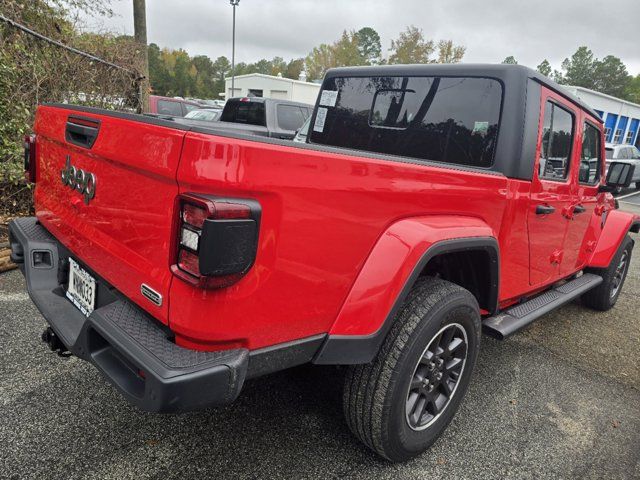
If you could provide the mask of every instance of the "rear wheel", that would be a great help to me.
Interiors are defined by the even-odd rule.
[[[468,386],[478,353],[481,332],[479,310],[476,300],[470,292],[450,282],[430,278],[419,281],[408,296],[373,363],[350,367],[345,380],[344,407],[347,423],[354,434],[371,449],[391,461],[405,461],[421,453],[437,439],[451,421],[460,404]]]
[[[615,304],[621,292],[629,267],[633,245],[632,239],[627,234],[621,244],[608,267],[600,269],[588,269],[589,272],[602,276],[603,282],[597,287],[584,294],[581,298],[584,305],[597,310],[604,311],[611,309]]]

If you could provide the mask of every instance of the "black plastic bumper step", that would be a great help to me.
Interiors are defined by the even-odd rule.
[[[43,339],[61,354],[68,350],[79,358],[89,361],[133,404],[146,411],[171,412],[194,410],[231,403],[237,396],[244,382],[249,362],[249,351],[245,348],[207,352],[183,348],[173,342],[169,334],[160,323],[140,308],[126,299],[114,296],[101,304],[87,318],[64,296],[63,285],[59,283],[59,266],[67,258],[66,249],[34,218],[21,218],[9,223],[9,234],[12,254],[25,276],[29,295],[50,326]],[[38,252],[49,252],[50,263],[43,266],[34,263],[33,255]],[[98,297],[111,288],[96,276]]]
[[[600,284],[603,280],[601,276],[586,273],[575,279],[553,288],[525,302],[510,308],[494,316],[487,318],[482,322],[484,332],[491,336],[502,340],[525,327],[543,315],[576,298]]]

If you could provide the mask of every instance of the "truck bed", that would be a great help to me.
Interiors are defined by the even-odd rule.
[[[156,118],[77,107],[50,105],[39,108],[35,127],[39,139],[40,175],[36,188],[36,214],[43,225],[90,268],[141,307],[186,339],[193,337],[254,349],[328,331],[375,242],[392,223],[408,216],[427,215],[482,219],[499,239],[503,215],[526,215],[526,208],[515,203],[507,212],[505,198],[515,196],[520,184],[494,172],[418,162],[411,159],[244,135],[202,127],[190,127]],[[256,199],[263,210],[256,262],[248,275],[231,288],[194,293],[192,286],[171,276],[170,259],[174,243],[175,197],[187,192]],[[70,201],[68,189],[58,179],[68,154],[73,164],[97,175],[96,196],[89,204]],[[90,152],[65,142],[65,125],[73,116],[101,123],[97,138]],[[139,291],[144,282],[168,300],[160,307],[151,304]],[[520,255],[517,251],[527,251],[525,231],[520,236],[511,234],[512,247],[505,255]],[[527,262],[516,262],[510,288],[519,288],[516,279],[527,282]],[[392,302],[398,292],[371,292]],[[502,291],[501,297],[509,297],[509,291]],[[255,325],[265,326],[256,334]]]

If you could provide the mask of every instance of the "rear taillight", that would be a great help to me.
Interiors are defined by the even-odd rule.
[[[36,183],[36,168],[37,164],[36,155],[36,137],[35,133],[30,135],[25,135],[24,140],[24,163],[25,177],[27,182]]]
[[[193,194],[182,194],[178,200],[178,223],[176,249],[172,270],[175,275],[185,281],[200,288],[220,288],[228,286],[240,280],[252,266],[256,256],[260,214],[260,207],[257,202],[250,200],[229,199]]]

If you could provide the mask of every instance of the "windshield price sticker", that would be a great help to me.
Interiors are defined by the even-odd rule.
[[[321,92],[320,105],[324,106],[333,107],[336,105],[338,91],[325,90]]]
[[[322,133],[324,129],[326,117],[328,112],[327,108],[319,107],[316,116],[313,130],[316,132]]]

